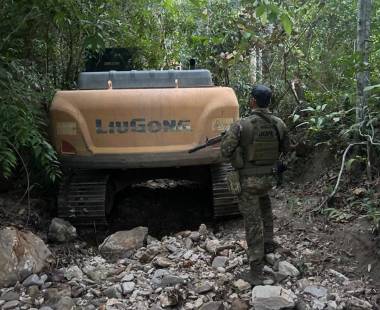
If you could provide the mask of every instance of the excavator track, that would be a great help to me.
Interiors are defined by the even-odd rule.
[[[103,227],[107,225],[107,214],[111,208],[112,194],[109,189],[109,177],[106,173],[96,172],[78,171],[68,176],[61,184],[58,197],[58,217],[65,219],[77,226],[82,226]]]
[[[213,198],[213,208],[214,218],[216,219],[231,216],[235,216],[240,214],[238,207],[238,197],[230,192],[227,186],[226,177],[227,173],[233,170],[232,165],[224,163],[223,164],[217,165],[211,167],[212,184]]]

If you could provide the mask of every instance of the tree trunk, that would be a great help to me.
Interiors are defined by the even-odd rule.
[[[365,130],[365,122],[368,110],[368,95],[363,89],[369,85],[369,66],[368,61],[370,28],[371,18],[372,0],[358,0],[357,45],[357,51],[360,57],[359,68],[356,75],[357,83],[356,121],[359,125],[359,128]],[[368,158],[367,173],[370,180],[371,178],[371,169],[370,158]],[[370,143],[367,146],[367,153],[370,154]]]

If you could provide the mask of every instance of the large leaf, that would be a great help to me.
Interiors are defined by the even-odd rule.
[[[367,92],[377,88],[380,88],[380,84],[375,85],[369,86],[368,86],[364,88],[364,91]]]
[[[266,6],[263,4],[262,4],[258,6],[256,10],[256,15],[257,17],[261,17],[263,15],[266,10]]]
[[[290,35],[292,31],[292,28],[293,24],[288,14],[284,13],[283,13],[280,18],[282,25],[285,31],[288,35]]]

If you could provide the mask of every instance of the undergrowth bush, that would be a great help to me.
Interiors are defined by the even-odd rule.
[[[7,178],[11,176],[14,171],[20,168],[24,169],[31,169],[32,174],[46,177],[46,179],[53,182],[60,176],[60,172],[56,154],[52,147],[48,142],[45,134],[47,131],[47,111],[48,105],[51,100],[54,89],[46,80],[46,79],[29,65],[28,67],[19,62],[14,61],[7,63],[6,58],[0,58],[0,169],[1,175]]]

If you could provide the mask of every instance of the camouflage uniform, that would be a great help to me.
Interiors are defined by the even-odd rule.
[[[273,244],[273,220],[271,204],[268,192],[275,184],[275,178],[273,172],[276,163],[280,152],[286,152],[289,145],[289,141],[286,126],[282,120],[272,115],[270,111],[266,108],[256,108],[250,117],[238,121],[232,124],[230,128],[226,133],[221,142],[221,152],[223,157],[230,160],[234,168],[239,172],[241,188],[241,192],[239,196],[239,208],[243,216],[246,234],[246,238],[248,247],[248,254],[251,267],[260,265],[264,257],[265,248]]]

